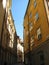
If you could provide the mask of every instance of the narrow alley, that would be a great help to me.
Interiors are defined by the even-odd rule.
[[[49,0],[0,0],[0,65],[49,65]]]

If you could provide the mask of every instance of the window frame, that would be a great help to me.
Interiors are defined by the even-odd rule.
[[[33,28],[33,23],[31,21],[29,24],[29,30],[31,31]]]
[[[37,21],[39,18],[39,13],[37,11],[35,15],[35,20]]]
[[[32,47],[34,44],[34,35],[32,35],[31,38],[30,43],[32,44],[30,46]]]
[[[37,32],[37,38],[38,40],[42,39],[42,37],[41,28],[39,27],[36,32]],[[39,38],[39,35],[41,35],[41,38]]]
[[[32,13],[30,11],[29,18],[32,18]]]
[[[34,0],[34,8],[36,8],[37,4],[36,0]]]

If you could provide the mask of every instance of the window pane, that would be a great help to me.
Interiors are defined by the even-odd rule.
[[[31,46],[33,46],[34,42],[34,36],[32,36],[31,39]]]
[[[35,0],[34,3],[34,8],[35,8],[37,4]]]
[[[37,33],[37,35],[41,34],[41,32],[40,28],[38,28]]]
[[[37,33],[37,37],[39,41],[42,37],[40,28],[38,28]]]
[[[38,11],[35,16],[36,22],[38,20],[39,16]]]
[[[32,14],[31,12],[29,18],[32,18]]]
[[[30,22],[29,24],[30,32],[32,30],[33,26],[32,22]]]

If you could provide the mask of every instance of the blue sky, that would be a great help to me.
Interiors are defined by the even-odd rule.
[[[24,17],[26,10],[28,2],[28,0],[12,0],[12,13],[14,21],[14,22],[16,29],[17,35],[20,36],[21,39],[23,39],[23,23]]]

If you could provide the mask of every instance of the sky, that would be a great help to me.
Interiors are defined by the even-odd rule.
[[[24,17],[26,10],[28,2],[28,0],[12,0],[12,10],[11,8],[13,17],[16,30],[18,36],[23,40],[23,27]]]

